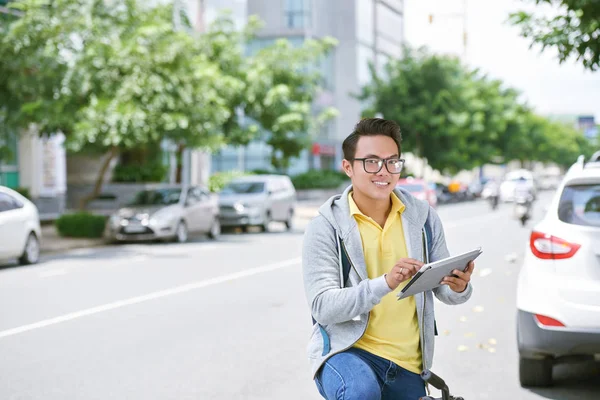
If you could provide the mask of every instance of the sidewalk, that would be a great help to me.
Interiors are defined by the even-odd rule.
[[[79,248],[95,247],[104,245],[107,243],[102,239],[72,238],[61,237],[52,223],[47,225],[42,225],[41,253],[45,254],[61,252]],[[307,220],[314,218],[318,213],[318,209],[323,202],[317,201],[299,201],[295,211],[296,218]]]
[[[101,239],[75,238],[66,238],[59,235],[54,225],[42,225],[42,234],[40,250],[41,254],[47,254],[61,252],[74,249],[100,246],[105,244],[105,240]]]

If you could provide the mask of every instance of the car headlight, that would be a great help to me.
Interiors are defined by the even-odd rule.
[[[120,223],[121,219],[119,215],[115,214],[114,214],[110,216],[109,222],[111,226],[118,226]]]
[[[245,206],[241,203],[235,203],[233,206],[234,209],[238,212],[243,212],[245,208]]]

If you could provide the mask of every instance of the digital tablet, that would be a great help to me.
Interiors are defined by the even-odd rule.
[[[445,276],[451,276],[453,270],[465,270],[469,262],[475,260],[482,252],[481,247],[473,250],[424,265],[413,277],[409,282],[398,294],[398,299],[402,299],[441,286],[441,282]]]

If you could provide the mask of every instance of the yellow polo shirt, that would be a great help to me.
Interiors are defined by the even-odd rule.
[[[371,310],[370,316],[366,332],[354,346],[393,362],[405,369],[415,373],[421,373],[421,360],[420,335],[414,296],[398,301],[396,295],[409,281],[405,281],[397,289],[382,298],[382,301]],[[389,272],[399,259],[408,257],[401,216],[405,206],[395,194],[391,195],[392,207],[387,219],[383,228],[372,219],[361,212],[354,201],[351,192],[348,197],[351,212],[357,223],[361,236],[368,277],[372,279]]]

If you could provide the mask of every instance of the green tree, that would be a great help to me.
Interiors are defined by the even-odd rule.
[[[11,124],[17,129],[35,122],[40,132],[62,131],[66,135],[68,148],[74,152],[91,148],[107,151],[104,164],[99,173],[94,190],[82,203],[82,207],[99,194],[109,162],[123,149],[167,139],[191,147],[215,148],[225,143],[220,128],[230,115],[229,99],[239,88],[237,80],[222,73],[218,66],[202,53],[197,41],[186,32],[173,30],[171,5],[147,6],[136,0],[113,0],[108,7],[104,0],[20,0],[10,5],[22,12],[22,16],[9,24],[0,46],[0,58],[10,60],[0,68],[0,90],[12,115]]]
[[[240,85],[237,93],[230,98],[229,108],[237,111],[230,115],[222,129],[230,144],[245,145],[262,135],[272,148],[272,163],[275,168],[284,169],[288,167],[291,159],[298,156],[308,145],[310,133],[317,131],[323,122],[337,115],[333,107],[315,111],[312,105],[319,92],[322,77],[317,65],[331,50],[336,44],[335,39],[327,38],[306,40],[301,47],[294,47],[287,39],[281,39],[257,51],[250,51],[246,49],[255,47],[255,35],[262,25],[258,19],[250,18],[246,27],[239,32],[228,14],[221,14],[200,38],[204,51],[212,61],[217,63],[223,72],[237,79]]]
[[[520,27],[522,36],[531,39],[531,44],[541,45],[543,49],[550,47],[558,51],[558,56],[561,63],[572,57],[581,62],[585,68],[594,71],[600,66],[600,2],[596,0],[534,0],[537,6],[550,5],[557,7],[557,12],[550,14],[542,15],[544,8],[540,6],[540,12],[534,13],[523,11],[511,14],[509,21],[514,25]]]
[[[404,146],[419,157],[424,158],[432,168],[449,173],[471,168],[490,159],[494,154],[488,138],[489,129],[497,124],[495,112],[495,102],[490,100],[491,94],[499,97],[497,84],[466,70],[456,58],[429,54],[425,49],[414,50],[406,48],[402,59],[392,60],[386,65],[384,74],[379,74],[371,67],[372,81],[363,90],[359,98],[371,104],[362,114],[369,117],[381,112],[387,118],[395,120],[402,128]]]

